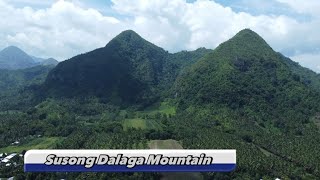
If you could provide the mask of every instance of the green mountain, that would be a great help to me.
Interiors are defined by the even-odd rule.
[[[159,47],[145,40],[133,31],[129,30],[121,33],[109,42],[106,46],[84,54],[76,56],[59,64],[56,68],[52,70],[49,74],[45,84],[45,88],[49,95],[56,96],[76,97],[82,95],[103,97],[112,102],[123,103],[137,103],[148,104],[158,98],[163,89],[168,83],[172,84],[179,71],[186,65],[193,62],[200,57],[210,51],[205,49],[200,49],[193,52],[184,52],[171,54]],[[188,58],[182,60],[179,56]]]
[[[315,126],[312,119],[320,110],[320,96],[319,91],[315,90],[317,80],[314,74],[292,62],[273,50],[259,35],[248,29],[241,31],[232,38],[218,46],[215,50],[194,64],[177,79],[173,93],[177,94],[178,113],[180,117],[176,125],[184,130],[183,141],[190,148],[237,148],[238,166],[237,172],[250,177],[261,178],[261,174],[268,174],[277,177],[282,173],[291,177],[302,176],[297,170],[319,175],[319,167],[320,155],[313,155],[320,150],[318,146],[312,144],[320,141],[319,127]],[[273,166],[272,175],[267,168],[262,168],[267,164]],[[250,166],[250,164],[260,164],[263,166]],[[307,78],[312,77],[313,81]],[[197,134],[196,139],[193,134]]]
[[[31,57],[23,51],[20,49],[14,46],[10,46],[0,51],[0,69],[21,69],[31,67],[35,65],[35,63]]]
[[[49,65],[54,65],[54,66],[58,64],[60,62],[55,59],[53,58],[44,59],[46,58],[41,58],[33,56],[31,56],[36,64],[41,65],[46,65],[44,66]]]
[[[288,110],[288,108],[305,108],[309,106],[316,107],[318,103],[314,98],[319,95],[310,89],[308,84],[302,80],[286,62],[285,62],[280,54],[275,52],[261,37],[251,30],[244,30],[239,32],[236,36],[219,46],[211,53],[199,61],[180,77],[176,85],[176,91],[179,95],[181,102],[203,105],[212,103],[225,106],[234,109],[242,109],[251,110],[255,112],[260,112],[272,114]],[[308,113],[311,113],[318,109],[308,109]]]
[[[47,58],[49,59],[44,59],[44,60],[40,62],[40,64],[45,66],[52,65],[56,66],[56,65],[60,62],[53,58]]]

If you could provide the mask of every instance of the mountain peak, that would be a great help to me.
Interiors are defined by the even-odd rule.
[[[148,41],[143,38],[138,34],[132,30],[127,30],[122,32],[112,39],[105,47],[105,49],[111,50],[115,51],[117,48],[117,52],[129,52],[135,54],[139,51],[141,50],[149,52],[154,52],[165,53],[165,51],[161,48]]]
[[[118,36],[136,36],[141,37],[134,31],[129,29],[129,30],[122,31]]]
[[[258,34],[250,29],[244,29],[240,31],[231,39],[238,39],[246,41],[259,43],[268,45],[269,46],[263,38]]]
[[[145,42],[147,41],[145,40],[139,35],[134,31],[132,30],[126,30],[122,32],[112,39],[107,45],[108,47],[108,45],[116,43],[116,44],[126,42],[124,43],[130,44],[140,42],[138,43]]]
[[[9,46],[3,49],[5,49],[18,50],[22,50],[16,46],[10,45],[12,46]]]
[[[5,48],[0,52],[5,53],[10,53],[8,54],[14,53],[18,53],[22,54],[20,53],[26,54],[24,51],[19,48],[15,46],[9,46]]]
[[[249,54],[258,54],[262,55],[269,54],[273,54],[277,53],[273,51],[273,50],[263,38],[255,32],[249,29],[244,29],[240,31],[237,34],[227,41],[219,45],[219,47],[214,50],[224,54],[228,54],[231,56],[236,56],[236,57],[244,55],[245,56]]]
[[[257,33],[249,28],[244,28],[246,29],[243,29],[237,33],[237,35],[244,34],[248,34],[252,35],[259,36]]]
[[[0,69],[20,69],[30,67],[34,65],[34,62],[32,58],[26,53],[22,50],[15,46],[10,46],[0,51]]]

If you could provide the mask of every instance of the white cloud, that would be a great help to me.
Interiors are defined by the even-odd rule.
[[[231,8],[223,6],[213,1],[205,0],[199,0],[193,3],[187,3],[182,0],[158,0],[148,1],[140,0],[136,1],[124,0],[111,0],[114,4],[113,8],[120,13],[128,15],[137,20],[143,18],[145,22],[135,26],[142,35],[146,35],[148,39],[170,50],[179,49],[193,49],[202,46],[213,48],[222,42],[228,39],[242,29],[247,28],[251,28],[262,36],[276,50],[283,52],[288,55],[292,55],[300,51],[314,51],[314,47],[320,47],[320,42],[317,27],[320,27],[320,21],[317,19],[306,22],[301,22],[291,17],[284,15],[260,15],[256,16],[243,12],[236,13]],[[167,37],[157,41],[157,34]],[[161,19],[166,19],[168,23],[164,24]]]
[[[40,55],[47,57],[54,57],[62,60],[68,57],[91,50],[95,48],[103,46],[120,31],[124,29],[124,28],[119,20],[113,17],[104,16],[94,9],[84,9],[77,6],[70,2],[61,0],[53,4],[50,8],[37,10],[28,7],[20,8],[16,8],[0,0],[0,16],[4,18],[0,22],[0,38],[4,40],[0,42],[0,46],[4,47],[8,45],[16,45],[22,48],[31,54]]]
[[[0,16],[5,18],[0,23],[0,40],[0,48],[12,44],[21,47],[31,54],[64,59],[105,45],[115,35],[126,29],[132,29],[148,40],[172,52],[185,49],[194,49],[204,46],[208,48],[214,48],[222,42],[228,39],[242,29],[250,28],[260,34],[275,50],[280,51],[289,56],[298,56],[302,54],[312,54],[320,52],[316,47],[320,47],[320,38],[318,31],[320,24],[320,17],[316,16],[320,1],[311,0],[309,5],[303,5],[302,1],[296,1],[278,0],[300,13],[309,13],[314,17],[307,21],[301,21],[285,15],[254,15],[243,12],[235,12],[231,8],[220,5],[214,1],[204,0],[198,0],[192,3],[188,3],[184,0],[112,0],[113,17],[104,15],[94,9],[86,8],[84,1],[78,0],[67,1],[61,0],[57,1],[45,9],[36,9],[28,7],[22,8],[15,7],[7,0],[0,0]]]
[[[319,11],[320,7],[320,3],[319,0],[284,0],[276,0],[282,3],[284,3],[288,5],[299,13],[308,14],[316,16],[320,16],[320,12]]]

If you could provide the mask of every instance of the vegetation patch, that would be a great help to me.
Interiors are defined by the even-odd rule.
[[[138,114],[144,115],[155,116],[158,114],[164,114],[168,116],[172,116],[176,114],[176,108],[169,102],[165,101],[153,105],[147,108],[143,111],[138,111]]]
[[[152,149],[183,149],[182,145],[177,141],[175,140],[170,139],[168,140],[153,140],[149,142],[149,148]]]
[[[136,118],[133,119],[125,119],[123,122],[123,128],[124,130],[128,130],[129,128],[140,129],[144,130],[147,129],[153,129],[158,130],[162,129],[161,123],[160,125],[156,120],[149,119],[151,120],[146,119]]]
[[[58,137],[41,137],[43,138],[38,138],[34,139],[26,144],[18,145],[13,146],[13,145],[2,148],[0,148],[0,152],[10,153],[15,152],[22,152],[23,150],[38,149],[48,149],[53,148],[56,144],[62,140],[62,138]]]
[[[146,120],[144,119],[136,118],[134,119],[125,119],[123,123],[123,127],[125,131],[126,130],[130,128],[141,129],[147,129]]]

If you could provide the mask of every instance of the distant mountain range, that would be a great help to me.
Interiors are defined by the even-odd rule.
[[[28,68],[39,65],[56,65],[60,62],[52,58],[46,59],[36,57],[29,55],[22,50],[17,47],[13,46],[10,46],[0,51],[0,69],[7,69],[11,70]]]

